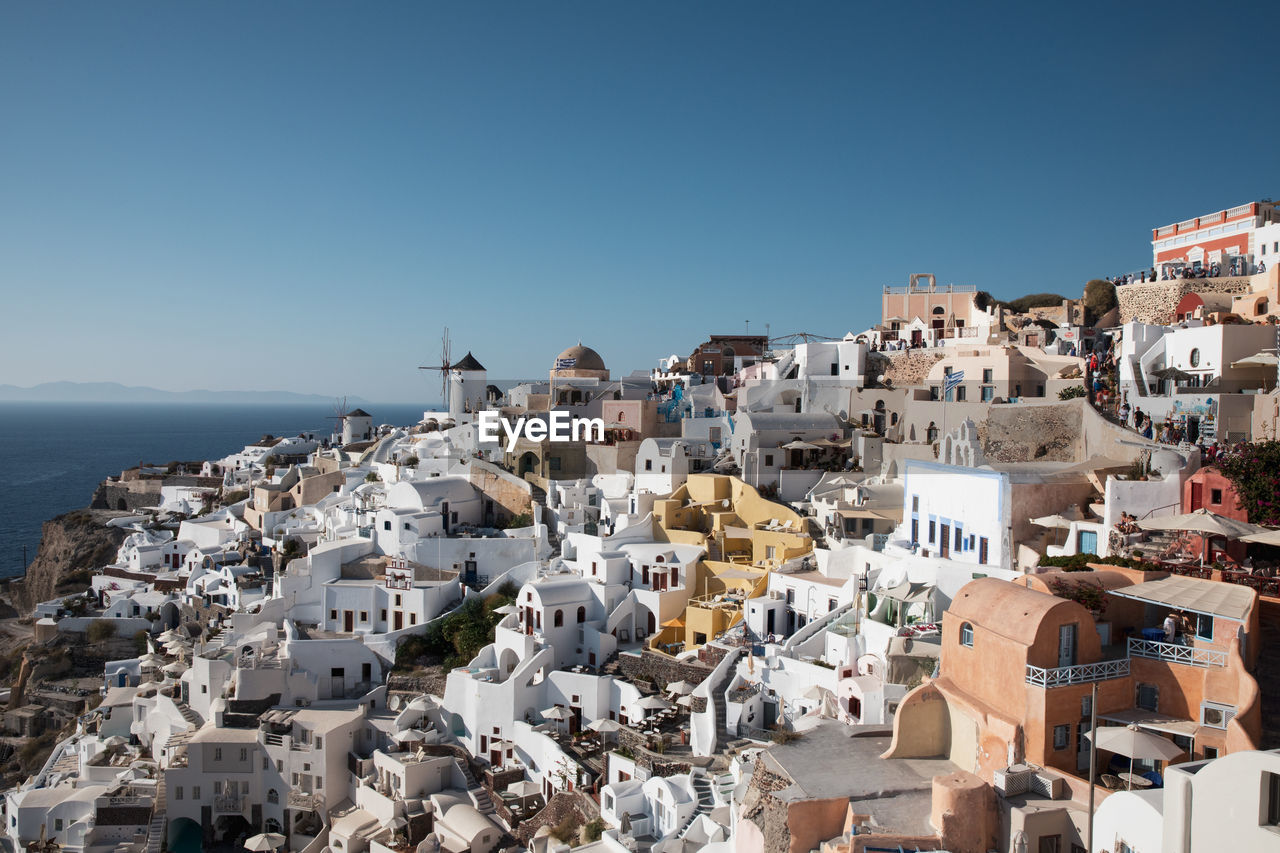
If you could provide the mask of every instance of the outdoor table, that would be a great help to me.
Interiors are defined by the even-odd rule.
[[[1134,773],[1125,772],[1117,775],[1133,788],[1148,788],[1152,786],[1152,781],[1138,774]]]

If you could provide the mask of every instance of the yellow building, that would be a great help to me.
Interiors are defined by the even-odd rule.
[[[804,518],[789,508],[761,497],[755,489],[737,478],[716,474],[694,474],[668,498],[656,501],[653,510],[656,536],[670,542],[705,547],[708,557],[698,565],[693,594],[682,617],[665,623],[649,644],[656,649],[668,644],[683,643],[686,650],[698,647],[742,620],[744,600],[765,593],[769,571],[812,552],[813,546]]]

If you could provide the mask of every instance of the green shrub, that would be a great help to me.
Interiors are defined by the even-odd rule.
[[[1082,385],[1075,385],[1060,390],[1058,394],[1059,400],[1069,400],[1087,396],[1087,389]]]
[[[89,643],[94,644],[99,644],[118,635],[116,626],[112,620],[104,619],[98,619],[91,622],[87,630],[86,636]]]
[[[585,824],[582,829],[582,841],[589,844],[600,840],[606,827],[606,825],[602,818],[596,817]]]

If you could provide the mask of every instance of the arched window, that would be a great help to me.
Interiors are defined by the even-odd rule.
[[[1189,358],[1190,367],[1198,367],[1200,362],[1200,352],[1198,348],[1194,348],[1190,351]]]
[[[264,823],[264,828],[267,833],[281,833],[281,826],[279,821],[274,818],[268,818]]]
[[[945,313],[945,310],[943,306],[935,306],[932,310],[932,315],[941,315]]]
[[[577,623],[584,623],[586,620],[586,611],[585,606],[579,606],[577,610]]]
[[[966,622],[961,625],[960,636],[961,645],[972,648],[974,644],[974,635],[972,625]]]
[[[563,610],[557,610],[554,612],[553,623],[553,627],[563,627]]]
[[[267,802],[270,804],[279,804],[279,792],[275,789],[270,789],[267,794]]]

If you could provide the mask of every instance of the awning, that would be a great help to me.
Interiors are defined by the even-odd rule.
[[[1250,588],[1240,585],[1180,576],[1173,576],[1162,579],[1107,591],[1111,595],[1209,616],[1214,616],[1243,622],[1254,605],[1256,595]]]
[[[904,581],[891,588],[879,588],[872,590],[874,594],[893,599],[906,604],[931,601],[931,595],[935,587],[931,584]]]
[[[902,517],[902,510],[861,508],[846,510],[837,510],[836,514],[842,518],[865,519],[881,520],[899,522]]]
[[[662,623],[662,627],[684,628],[686,623],[682,618],[677,617]]]
[[[1123,725],[1136,725],[1141,728],[1194,738],[1200,726],[1195,721],[1182,719],[1139,708],[1132,708],[1105,714],[1099,713],[1098,717],[1100,721],[1114,722]]]

